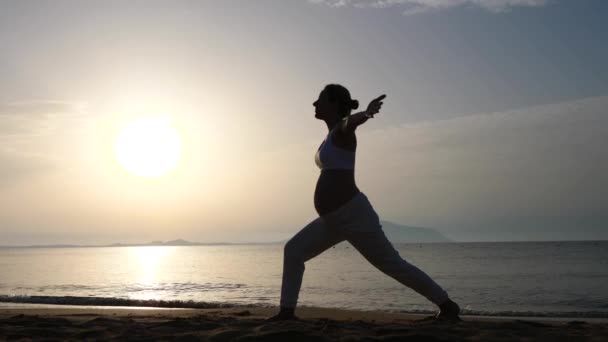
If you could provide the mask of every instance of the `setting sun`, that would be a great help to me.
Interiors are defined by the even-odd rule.
[[[138,176],[149,177],[158,177],[163,175],[175,168],[181,157],[181,140],[178,132],[171,124],[167,117],[160,116],[158,117],[147,117],[134,120],[126,124],[120,132],[115,142],[114,149],[116,159],[128,172]]]

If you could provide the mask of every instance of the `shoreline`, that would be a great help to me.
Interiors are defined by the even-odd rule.
[[[236,340],[257,341],[300,340],[336,341],[346,339],[355,341],[364,340],[397,340],[414,339],[435,341],[468,340],[498,341],[523,339],[545,341],[565,340],[586,341],[599,341],[608,334],[608,323],[606,319],[597,320],[536,317],[531,318],[462,316],[462,322],[447,322],[423,320],[430,315],[306,307],[297,309],[298,321],[268,322],[264,320],[277,312],[277,307],[268,307],[189,309],[116,307],[68,307],[61,305],[48,305],[44,307],[0,307],[0,339],[35,339],[39,338],[63,340],[98,339],[182,339],[228,341]]]
[[[279,310],[275,306],[235,304],[217,305],[211,305],[207,307],[179,307],[123,305],[102,305],[68,304],[31,303],[11,302],[0,302],[0,312],[5,310],[26,311],[48,310],[52,311],[57,310],[99,310],[100,312],[118,310],[147,311],[174,312],[217,310],[247,310],[259,312],[264,312],[268,310]],[[608,317],[592,317],[581,315],[574,315],[570,316],[564,315],[538,314],[529,315],[521,314],[508,315],[494,314],[474,314],[466,313],[461,313],[461,317],[477,320],[527,320],[543,322],[556,322],[583,321],[591,323],[608,323]],[[368,314],[375,315],[379,314],[396,316],[403,315],[414,318],[419,317],[426,317],[434,314],[433,312],[376,310],[372,309],[368,310],[360,309],[337,308],[329,307],[314,307],[302,305],[297,308],[298,313],[303,310],[307,312],[310,310],[317,312],[340,312],[357,313],[357,316]]]

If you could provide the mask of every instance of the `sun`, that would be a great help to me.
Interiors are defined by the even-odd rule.
[[[176,167],[181,157],[181,152],[182,148],[181,141],[178,131],[174,128],[168,118],[164,116],[157,116],[139,118],[129,122],[124,126],[118,135],[115,142],[114,147],[115,156],[120,165],[130,173],[138,176],[147,177],[159,177],[166,174]]]

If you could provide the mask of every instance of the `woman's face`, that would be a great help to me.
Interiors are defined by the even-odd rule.
[[[328,96],[322,91],[319,95],[318,99],[312,104],[315,108],[315,118],[322,120],[326,120],[335,117],[337,112],[337,102],[333,103],[329,101]]]

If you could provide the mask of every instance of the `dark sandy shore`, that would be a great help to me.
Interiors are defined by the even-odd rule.
[[[553,320],[538,318],[480,318],[463,316],[463,322],[451,323],[422,320],[426,316],[314,308],[301,308],[298,313],[302,319],[297,321],[265,323],[264,319],[277,310],[269,308],[227,309],[154,309],[85,307],[81,308],[56,306],[44,308],[0,308],[0,340],[79,340],[127,340],[236,341],[462,341],[608,341],[608,322],[585,320]]]

